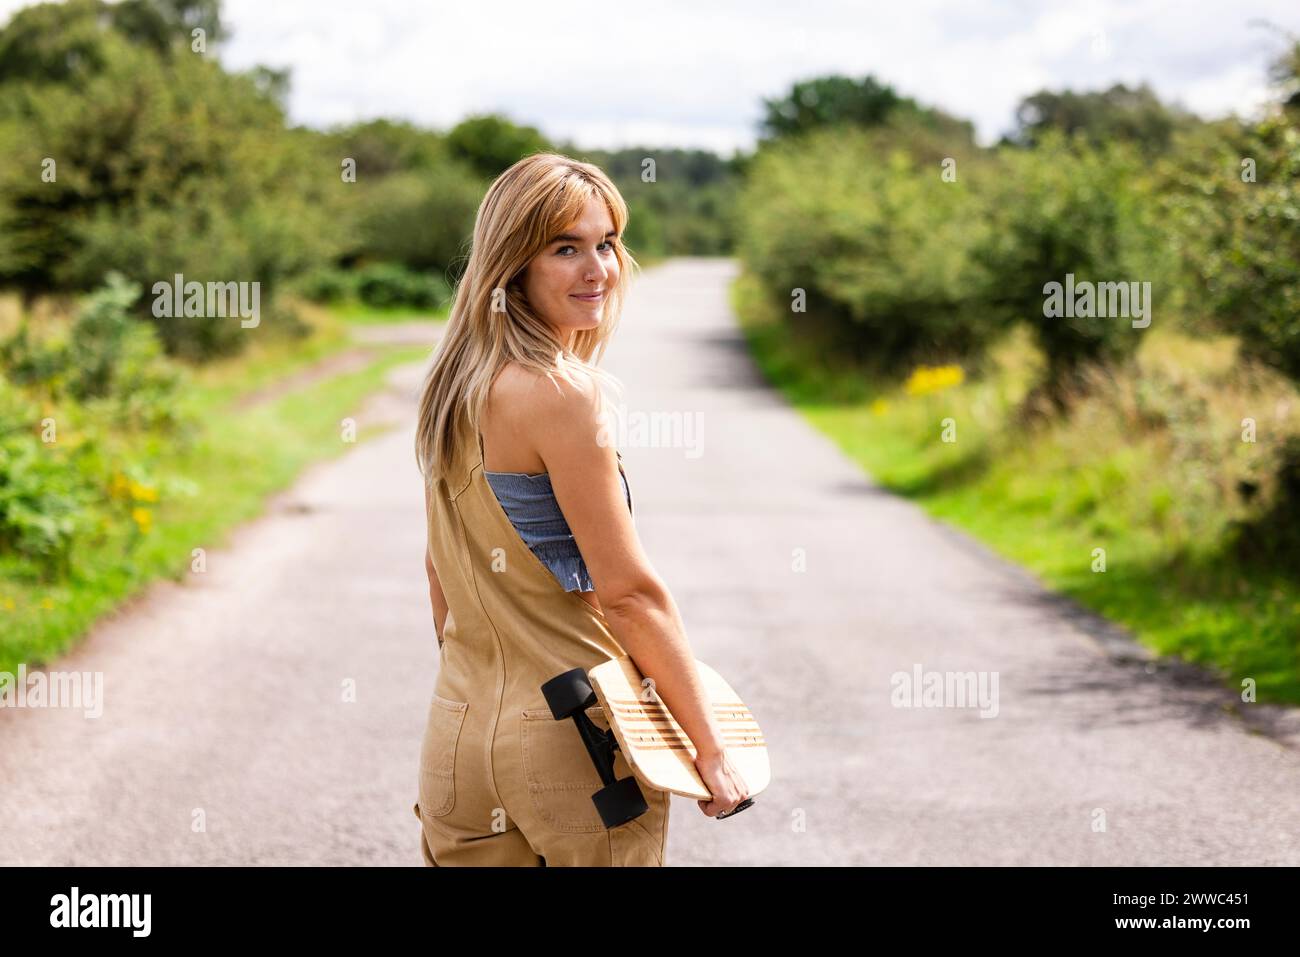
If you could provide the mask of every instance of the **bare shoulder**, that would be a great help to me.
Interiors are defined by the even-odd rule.
[[[554,432],[575,436],[594,435],[601,407],[601,394],[597,383],[591,377],[579,374],[571,382],[557,375],[549,377],[510,363],[503,370],[497,381],[501,388],[502,406],[510,408],[506,417],[513,421],[516,427],[538,442]]]
[[[484,425],[485,445],[493,448],[489,471],[546,471],[541,450],[549,445],[553,450],[557,435],[579,440],[583,436],[594,436],[599,426],[600,396],[598,384],[587,376],[578,376],[573,383],[558,376],[549,377],[509,361],[497,374],[490,389]]]

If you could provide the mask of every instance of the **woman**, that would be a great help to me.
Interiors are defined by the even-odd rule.
[[[572,722],[552,719],[539,686],[560,673],[629,654],[681,726],[697,752],[695,764],[714,799],[697,802],[707,817],[730,811],[748,796],[745,783],[729,762],[674,601],[648,561],[636,534],[621,456],[608,444],[602,384],[618,383],[596,366],[615,327],[635,262],[621,243],[629,212],[616,187],[599,168],[552,153],[519,160],[491,185],[478,211],[468,265],[456,291],[447,328],[421,390],[416,448],[425,487],[428,533],[426,562],[441,662],[422,746],[416,815],[422,822],[422,854],[427,865],[663,865],[669,807],[668,793],[642,787],[650,811],[619,827],[606,831],[590,798],[602,783]],[[631,773],[621,752],[614,752],[617,778]],[[599,728],[608,728],[602,709],[587,710]]]

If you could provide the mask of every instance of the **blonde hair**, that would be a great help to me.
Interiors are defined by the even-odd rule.
[[[601,323],[596,328],[577,331],[570,350],[524,297],[519,281],[526,266],[556,236],[577,224],[588,201],[595,196],[604,201],[617,232],[621,237],[628,220],[628,207],[612,180],[597,166],[552,153],[537,153],[515,162],[491,184],[477,212],[468,264],[453,293],[450,317],[421,387],[415,448],[417,461],[427,484],[446,474],[454,458],[456,423],[465,415],[477,433],[491,384],[502,367],[510,360],[553,380],[556,376],[575,385],[584,380],[622,390],[621,382],[597,366],[618,323],[626,291],[639,265],[618,241],[612,249],[620,267],[617,281],[609,287]],[[494,294],[505,309],[493,312]]]

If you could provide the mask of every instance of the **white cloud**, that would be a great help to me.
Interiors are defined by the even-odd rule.
[[[1012,2],[970,5],[924,0],[888,5],[836,0],[804,0],[800,3],[664,0],[654,3],[559,6],[528,2],[425,3],[394,0],[226,0],[222,15],[234,33],[221,55],[233,69],[259,64],[292,68],[291,113],[293,120],[317,126],[378,116],[395,116],[443,128],[472,112],[498,111],[581,145],[699,145],[724,151],[753,144],[763,97],[780,97],[795,80],[836,71],[857,77],[871,72],[906,94],[972,120],[986,143],[1010,128],[1018,99],[1045,87],[1087,89],[1148,80],[1161,97],[1206,114],[1253,109],[1266,93],[1266,61],[1283,47],[1281,37],[1248,24],[1263,18],[1300,33],[1300,7],[1290,0],[1246,0],[1240,4],[1205,0],[1089,0],[1083,3]],[[22,4],[0,0],[0,15]]]

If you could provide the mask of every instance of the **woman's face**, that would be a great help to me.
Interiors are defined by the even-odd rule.
[[[619,277],[619,263],[613,245],[618,241],[607,209],[599,197],[591,197],[580,220],[551,241],[527,266],[521,279],[522,292],[538,314],[554,328],[560,341],[569,346],[578,331],[597,327],[601,321],[609,294]]]

